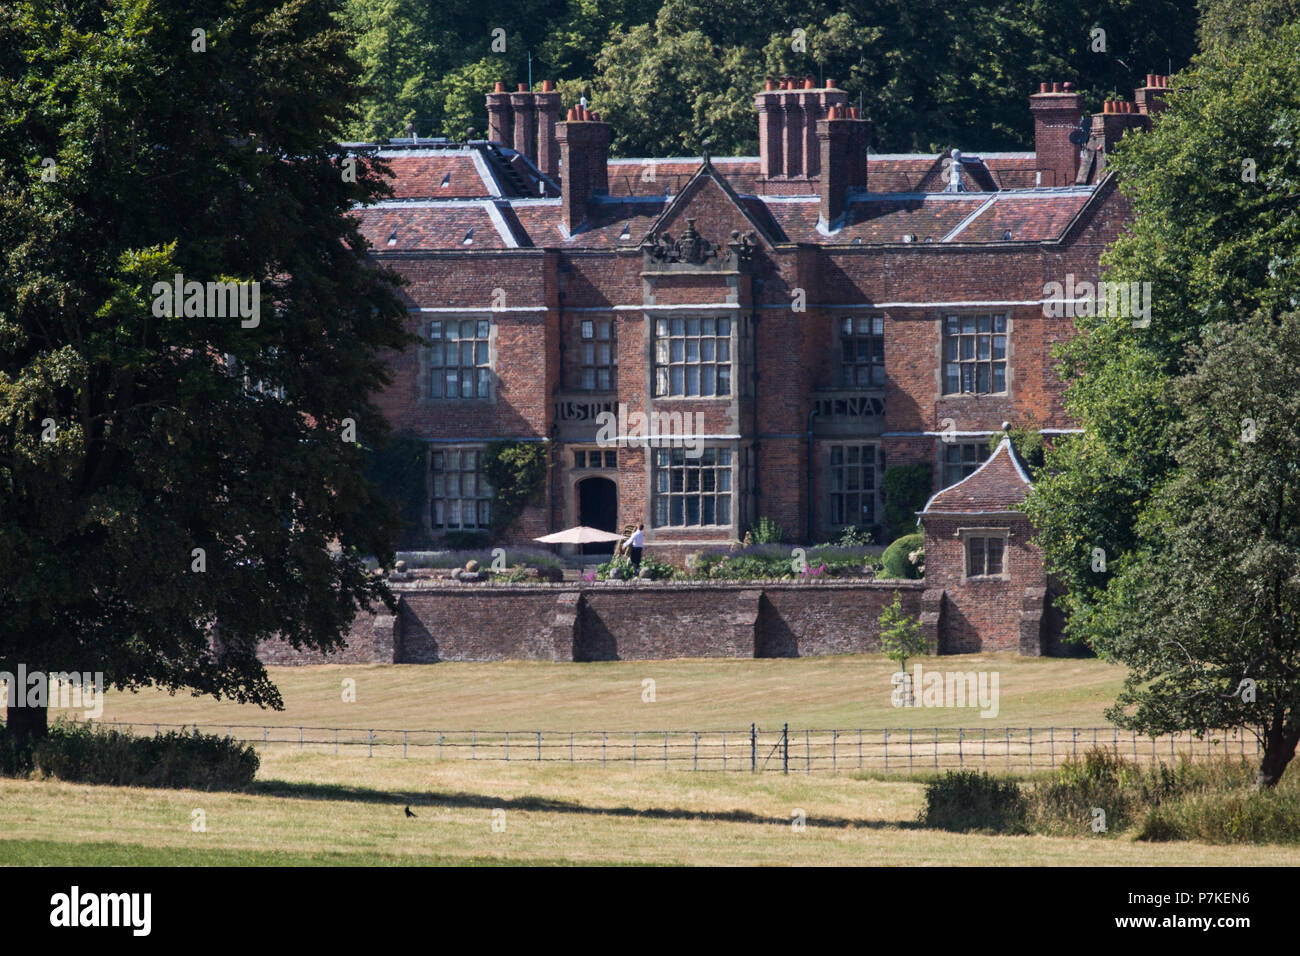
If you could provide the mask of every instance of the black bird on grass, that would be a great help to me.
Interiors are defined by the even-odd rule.
[[[405,817],[412,818],[416,817],[416,814],[413,813],[408,805],[404,808]]]

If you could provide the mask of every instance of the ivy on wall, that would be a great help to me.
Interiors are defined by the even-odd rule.
[[[427,484],[427,445],[422,439],[407,435],[394,435],[381,448],[365,448],[365,478],[378,488],[381,495],[397,512],[402,522],[402,530],[397,543],[397,549],[417,549],[427,544],[428,536],[424,521],[428,495]]]
[[[484,475],[495,491],[493,510],[492,531],[496,536],[506,531],[517,519],[527,504],[539,504],[548,468],[547,446],[542,442],[498,441],[489,444],[484,455]]]
[[[916,513],[923,508],[931,493],[932,483],[932,468],[927,462],[908,465],[898,465],[885,468],[883,476],[884,515],[888,538],[891,542],[901,536],[916,533]]]

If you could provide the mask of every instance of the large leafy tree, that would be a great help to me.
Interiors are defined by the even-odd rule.
[[[1174,468],[1147,501],[1135,529],[1137,544],[1108,587],[1107,612],[1095,636],[1095,647],[1130,666],[1121,696],[1108,715],[1122,725],[1153,733],[1249,728],[1263,744],[1258,785],[1274,787],[1293,758],[1300,735],[1300,393],[1294,386],[1300,362],[1300,314],[1290,312],[1275,321],[1260,315],[1248,324],[1212,326],[1188,357],[1195,370],[1175,382],[1170,403],[1181,417],[1172,430]]]
[[[363,163],[353,176],[334,146],[354,100],[358,68],[325,0],[150,0],[23,2],[0,6],[0,305],[0,661],[2,669],[102,671],[112,687],[155,685],[278,707],[279,695],[255,655],[258,641],[278,633],[299,646],[335,647],[358,607],[385,596],[360,556],[390,554],[397,518],[362,479],[359,444],[380,440],[386,425],[368,398],[387,376],[378,352],[407,343],[393,276],[370,269],[351,209],[387,189]],[[260,316],[158,315],[154,284],[190,281],[260,282]],[[10,709],[9,730],[19,736],[42,731],[44,709]]]
[[[1085,640],[1104,626],[1109,581],[1134,546],[1137,516],[1175,465],[1172,430],[1183,414],[1173,403],[1171,383],[1187,371],[1186,351],[1213,322],[1236,323],[1257,312],[1270,316],[1297,306],[1300,277],[1300,61],[1293,53],[1300,40],[1300,23],[1265,37],[1205,54],[1175,81],[1169,108],[1149,134],[1126,137],[1113,158],[1121,188],[1131,201],[1135,219],[1102,259],[1105,275],[1110,281],[1150,283],[1152,306],[1149,326],[1137,328],[1130,316],[1076,318],[1081,333],[1062,349],[1063,371],[1069,382],[1065,403],[1086,433],[1058,441],[1028,504],[1052,571],[1067,585],[1071,635]]]

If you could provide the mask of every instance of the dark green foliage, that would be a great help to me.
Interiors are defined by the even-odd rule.
[[[948,771],[944,776],[927,784],[925,791],[925,805],[920,817],[922,824],[928,827],[958,832],[980,831],[1005,832],[1024,832],[1024,799],[1019,786],[1014,780],[997,778],[988,774],[969,771]]]
[[[428,445],[420,439],[407,436],[394,436],[382,447],[367,450],[366,477],[398,513],[402,521],[402,529],[396,548],[418,548],[429,543],[425,522],[428,493]]]
[[[255,655],[257,643],[278,634],[298,647],[337,648],[357,609],[390,597],[384,582],[368,573],[363,557],[391,558],[398,518],[363,477],[363,445],[378,445],[389,427],[370,396],[389,380],[388,352],[411,344],[394,276],[369,266],[354,209],[386,194],[386,185],[364,164],[350,178],[335,147],[357,95],[353,40],[337,28],[330,5],[309,0],[214,0],[202,6],[169,0],[14,2],[0,4],[0,246],[0,442],[0,665],[101,672],[113,688],[152,684],[277,707],[281,698]],[[260,322],[246,326],[239,317],[155,315],[155,285],[179,273],[189,282],[260,282]],[[195,52],[191,32],[202,22],[207,51]],[[54,159],[55,179],[42,178],[42,158]],[[42,440],[46,418],[54,421],[53,441]]]
[[[1241,788],[1225,793],[1198,793],[1175,802],[1160,804],[1149,809],[1138,833],[1138,839],[1150,841],[1193,840],[1214,844],[1254,843],[1300,844],[1300,788],[1283,786],[1273,790],[1259,791]]]
[[[31,771],[67,782],[204,790],[247,790],[251,785],[260,762],[254,747],[227,738],[174,731],[155,736],[139,736],[105,727],[56,721],[50,728],[47,736],[31,744],[21,760],[7,762],[2,769],[7,775]],[[13,753],[15,748],[4,732],[0,730],[0,750]]]
[[[917,579],[921,577],[917,565],[923,563],[923,556],[918,557],[916,564],[909,559],[909,555],[924,549],[924,537],[920,532],[903,536],[894,541],[886,548],[881,557],[882,577],[892,579]]]
[[[493,533],[500,534],[507,530],[519,516],[527,504],[536,504],[544,486],[548,466],[546,445],[540,442],[496,441],[489,444],[484,455],[483,466],[484,475],[494,491],[492,522]],[[453,545],[453,547],[473,547],[473,545]]]
[[[891,541],[903,535],[914,533],[917,529],[917,513],[923,509],[932,492],[932,467],[925,463],[891,466],[884,468],[882,486],[886,535]]]
[[[343,19],[362,34],[356,50],[370,88],[353,133],[365,139],[401,136],[406,121],[414,118],[419,134],[463,137],[466,126],[485,129],[484,94],[497,79],[513,85],[528,78],[530,52],[533,80],[556,79],[569,107],[584,93],[613,122],[615,155],[671,156],[696,154],[707,137],[714,155],[754,155],[758,133],[751,99],[769,73],[836,79],[855,103],[861,93],[877,151],[935,151],[940,147],[992,150],[1032,146],[1032,125],[1025,101],[1040,81],[1076,80],[1087,94],[1091,111],[1108,95],[1129,95],[1143,73],[1182,69],[1194,51],[1195,11],[1191,2],[1154,0],[1138,5],[1110,0],[1001,3],[983,0],[954,4],[940,0],[714,0],[505,0],[491,5],[445,0],[435,8],[417,0],[346,0]],[[1093,27],[1106,30],[1106,51],[1093,51]],[[491,50],[493,28],[505,30],[506,50]],[[805,32],[802,47],[792,41],[795,28]]]
[[[1012,427],[1008,433],[1014,450],[1027,471],[1031,480],[1035,480],[1044,463],[1046,446],[1042,433],[1036,425]]]

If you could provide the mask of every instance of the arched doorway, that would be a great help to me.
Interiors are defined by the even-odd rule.
[[[589,477],[580,481],[577,486],[578,500],[579,524],[589,527],[611,532],[618,532],[617,486],[613,480],[601,477]],[[605,544],[594,544],[585,546],[587,553],[598,554],[613,554],[614,543],[610,542]]]

